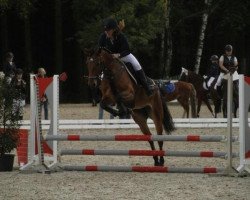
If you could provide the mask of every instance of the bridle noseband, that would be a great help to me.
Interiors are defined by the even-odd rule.
[[[101,67],[100,68],[101,73],[95,76],[83,76],[86,78],[94,80],[97,79],[97,80],[101,80],[101,77],[103,69],[104,68],[102,63],[100,59],[95,59],[92,57],[90,57],[86,62],[87,66],[90,62],[93,62],[95,66],[96,65],[97,67]]]

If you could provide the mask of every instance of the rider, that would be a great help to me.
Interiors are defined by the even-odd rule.
[[[127,39],[123,33],[121,33],[121,32],[116,21],[112,18],[109,18],[104,21],[104,33],[102,33],[99,39],[99,47],[104,47],[112,52],[113,57],[115,58],[119,58],[124,62],[131,63],[136,73],[136,75],[139,80],[139,81],[145,90],[147,95],[150,96],[152,95],[153,91],[150,87],[147,81],[147,79],[143,70],[140,64],[133,54],[131,53]]]
[[[237,75],[237,70],[238,62],[236,57],[232,54],[233,50],[233,49],[232,45],[226,45],[225,48],[225,54],[222,55],[219,60],[220,74],[214,87],[216,90],[217,88],[217,86],[221,86],[222,77],[226,74],[230,72],[230,68],[233,67],[236,69],[233,75]]]
[[[218,76],[219,72],[219,68],[218,61],[219,59],[217,55],[212,55],[210,59],[211,63],[210,67],[207,72],[207,86],[209,90],[211,86],[211,85],[213,82]]]

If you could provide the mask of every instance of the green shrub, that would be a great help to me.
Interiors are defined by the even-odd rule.
[[[21,106],[18,104],[14,105],[15,99],[19,98],[18,97],[18,93],[14,87],[13,87],[2,78],[1,80],[0,78],[0,156],[6,153],[9,153],[18,146],[19,142],[20,117],[22,110]],[[13,109],[14,107],[15,105],[15,109]]]

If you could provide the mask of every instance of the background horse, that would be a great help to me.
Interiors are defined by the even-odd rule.
[[[178,82],[170,83],[162,83],[161,90],[163,99],[169,102],[174,100],[177,99],[177,100],[183,108],[184,110],[183,115],[182,117],[184,118],[186,114],[187,119],[189,116],[189,103],[191,106],[191,114],[192,118],[196,118],[197,117],[196,108],[196,91],[193,85],[190,83],[185,82],[181,81],[176,81]],[[169,84],[174,84],[174,87],[173,91],[168,91],[164,88]]]
[[[197,117],[199,117],[199,114],[202,102],[203,101],[206,105],[211,113],[214,117],[217,117],[217,114],[220,112],[221,108],[221,99],[218,94],[216,90],[214,89],[214,85],[216,81],[215,79],[211,85],[211,87],[210,94],[213,101],[215,108],[213,113],[213,111],[211,106],[209,102],[208,95],[209,91],[205,89],[204,89],[203,85],[204,79],[201,75],[195,73],[184,68],[182,68],[182,72],[179,80],[184,81],[191,83],[192,83],[196,90],[196,95],[198,103],[197,104]]]
[[[128,107],[131,108],[131,114],[134,120],[139,126],[143,134],[148,135],[152,134],[147,124],[147,119],[150,118],[154,121],[156,131],[158,135],[162,135],[164,128],[167,133],[171,133],[175,129],[172,118],[171,114],[170,114],[165,101],[162,100],[159,89],[155,86],[153,95],[149,97],[147,95],[142,87],[137,85],[130,76],[126,68],[122,62],[118,59],[113,58],[107,51],[102,49],[95,52],[85,50],[85,54],[87,55],[87,62],[89,80],[88,82],[90,86],[94,82],[93,80],[100,77],[103,72],[103,76],[100,87],[102,94],[102,98],[100,104],[105,110],[115,115],[119,114],[119,112],[111,107],[111,106],[116,104],[116,102],[121,102]],[[157,166],[164,166],[164,158],[162,155],[158,160],[158,156],[153,156],[154,160],[154,164]],[[149,141],[152,150],[156,150],[153,141]],[[162,150],[163,145],[163,141],[158,141],[159,149]]]

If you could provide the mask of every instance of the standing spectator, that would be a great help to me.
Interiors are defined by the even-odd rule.
[[[8,83],[10,83],[12,78],[13,78],[15,74],[16,66],[14,62],[13,63],[14,55],[12,52],[8,52],[5,57],[4,65],[3,67],[3,71],[5,75],[5,78]]]
[[[48,99],[46,95],[47,94],[43,94],[43,95],[41,99],[41,111],[43,106],[44,108],[44,116],[45,120],[48,120]],[[45,78],[46,76],[46,72],[44,68],[38,68],[37,75],[37,77],[41,78]]]
[[[11,81],[10,85],[15,88],[17,92],[13,101],[13,112],[17,111],[17,109],[21,109],[21,116],[20,114],[19,119],[22,120],[23,118],[23,109],[25,105],[26,91],[26,83],[23,79],[23,73],[22,69],[18,68],[15,70],[15,74]]]

